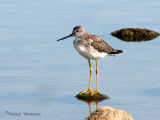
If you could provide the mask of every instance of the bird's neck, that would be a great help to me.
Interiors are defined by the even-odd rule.
[[[82,38],[89,35],[87,32],[79,36],[76,37],[78,38]]]

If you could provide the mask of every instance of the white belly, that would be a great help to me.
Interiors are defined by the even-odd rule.
[[[85,45],[79,44],[77,45],[75,40],[74,46],[75,48],[80,54],[81,55],[85,58],[91,60],[97,60],[103,58],[108,54],[106,53],[102,52],[98,52],[95,48],[94,50],[94,47],[91,46],[87,47],[83,46]]]

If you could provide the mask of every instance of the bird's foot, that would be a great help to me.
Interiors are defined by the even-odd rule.
[[[81,94],[88,93],[92,93],[94,92],[89,89],[81,92],[79,93]]]
[[[94,91],[93,90],[92,95],[94,95],[99,93],[97,89],[96,91]]]

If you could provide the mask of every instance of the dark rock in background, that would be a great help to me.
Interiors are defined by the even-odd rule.
[[[120,39],[127,42],[136,42],[147,41],[152,40],[159,36],[160,34],[160,33],[152,31],[147,29],[133,28],[125,28],[123,29],[122,29],[112,32],[111,35]]]

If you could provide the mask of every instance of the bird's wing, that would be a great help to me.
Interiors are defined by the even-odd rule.
[[[97,50],[99,51],[97,52],[104,52],[109,54],[110,53],[116,51],[115,49],[114,49],[109,45],[102,39],[99,37],[94,35],[90,35],[88,39],[91,41],[91,45]]]

